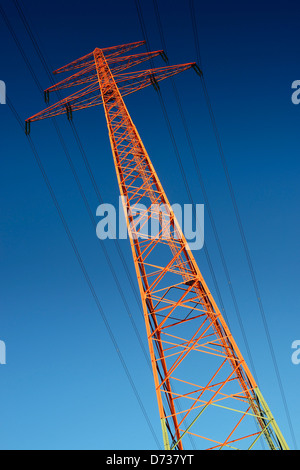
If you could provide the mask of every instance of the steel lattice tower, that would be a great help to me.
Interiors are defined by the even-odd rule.
[[[134,72],[125,72],[129,68],[160,55],[164,56],[163,51],[130,55],[123,55],[134,48],[145,44],[140,42],[110,48],[99,49],[55,71],[54,74],[76,70],[74,74],[45,91],[45,98],[48,103],[50,93],[77,85],[82,85],[79,91],[26,120],[26,132],[29,133],[31,122],[66,113],[70,120],[74,111],[101,104],[104,108],[119,187],[123,201],[133,258],[142,302],[156,393],[165,449],[185,449],[191,437],[200,449],[255,449],[262,439],[271,450],[286,450],[288,447],[200,271],[136,128],[122,97],[152,84],[157,90],[159,81],[192,67],[201,74],[196,64],[192,63]],[[154,219],[158,225],[157,236],[142,236],[143,225]],[[138,203],[147,208],[139,218],[134,217],[133,208]]]

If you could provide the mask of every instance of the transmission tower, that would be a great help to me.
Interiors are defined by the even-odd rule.
[[[102,104],[104,108],[120,193],[122,197],[133,258],[142,302],[155,388],[165,450],[182,450],[196,444],[198,449],[256,449],[266,446],[272,450],[287,450],[288,446],[249,369],[200,271],[132,119],[124,102],[124,96],[151,85],[158,90],[160,81],[191,68],[202,74],[196,63],[191,63],[132,72],[130,68],[160,55],[166,59],[163,51],[126,55],[132,49],[144,45],[143,41],[124,45],[101,49],[97,48],[92,52],[55,71],[54,74],[74,71],[71,75],[45,91],[45,101],[49,103],[50,93],[75,86],[81,86],[78,91],[26,120],[26,133],[30,133],[30,126],[32,122],[64,114],[71,120],[73,111]],[[142,226],[155,219],[158,229],[154,236],[145,236]],[[145,209],[138,218],[134,216],[134,208],[141,203]]]

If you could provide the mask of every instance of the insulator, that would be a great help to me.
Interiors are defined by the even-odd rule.
[[[169,61],[167,56],[165,52],[163,50],[160,54],[165,63],[168,63]]]
[[[31,127],[31,121],[25,121],[25,133],[28,137],[30,135]]]
[[[196,73],[201,77],[203,76],[203,72],[202,71],[198,66],[197,64],[193,64],[192,66]]]
[[[50,95],[49,90],[45,90],[47,91],[44,91],[44,99],[46,104],[49,104],[50,100]]]
[[[152,84],[156,91],[159,91],[159,85],[154,74],[150,74],[150,79]]]

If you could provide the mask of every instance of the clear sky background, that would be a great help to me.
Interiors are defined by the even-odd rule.
[[[0,366],[0,449],[156,449],[163,444],[151,371],[102,251],[52,123],[46,120],[32,125],[32,137],[47,174],[143,405],[143,413],[83,275],[28,143],[8,105],[0,105],[1,160],[0,183],[1,210],[0,227],[0,309],[0,339],[6,342],[8,364]],[[299,1],[206,2],[194,0],[203,69],[258,283],[286,402],[285,406],[262,318],[257,301],[199,77],[191,70],[177,77],[176,83],[222,245],[247,336],[246,345],[234,309],[208,216],[205,220],[205,242],[211,257],[230,326],[236,340],[247,360],[249,347],[259,385],[290,447],[300,443],[299,366],[292,364],[292,341],[300,339],[299,316],[299,135],[300,107],[291,103],[292,82],[300,78]],[[69,0],[44,2],[29,0],[21,4],[51,70],[57,68],[95,49],[144,40],[134,0],[109,2]],[[171,202],[183,204],[189,200],[159,101],[152,87],[127,98],[126,103]],[[117,205],[119,193],[103,111],[100,107],[82,111],[73,117],[104,202]],[[44,108],[43,99],[8,28],[0,15],[1,66],[0,79],[6,82],[8,96],[23,121]],[[188,1],[158,0],[170,64],[196,61],[197,56]],[[204,202],[171,84],[165,80],[161,89],[194,201],[200,204]],[[12,1],[1,0],[1,4],[42,86],[47,89],[50,83]],[[113,241],[105,241],[106,246],[123,287],[141,342],[147,348],[143,317]],[[64,115],[57,120],[94,214],[98,203],[73,134]],[[152,0],[141,0],[151,50],[162,48]],[[202,249],[194,253],[205,279],[218,300],[204,253]],[[128,241],[124,240],[119,244],[135,283],[135,273]],[[157,58],[157,66],[164,64]]]

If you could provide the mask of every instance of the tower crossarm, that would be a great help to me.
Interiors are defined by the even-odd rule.
[[[84,67],[74,74],[64,79],[52,86],[46,89],[44,93],[50,93],[58,91],[67,88],[81,85],[92,81],[97,79],[96,69],[94,60],[89,60]],[[163,51],[156,51],[148,53],[149,52],[128,56],[119,56],[112,58],[109,62],[111,63],[112,71],[114,75],[140,64],[141,63],[154,58],[162,54]]]
[[[62,99],[38,113],[26,119],[26,129],[28,134],[30,127],[30,123],[41,120],[55,117],[62,114],[66,114],[68,119],[72,119],[73,113],[76,111],[103,104],[99,88],[95,58],[95,53],[100,50],[106,58],[108,55],[107,63],[110,63],[112,67],[112,73],[122,96],[126,96],[151,85],[157,90],[159,81],[180,73],[196,65],[195,63],[183,64],[123,73],[128,69],[138,65],[147,60],[151,60],[157,56],[162,55],[163,51],[156,51],[137,54],[130,56],[121,56],[122,52],[127,51],[145,43],[140,42],[114,48],[98,49],[54,72],[55,74],[75,70],[74,74],[64,79],[45,90],[45,100],[47,104],[50,99],[50,93],[57,92],[73,87],[80,87],[77,91],[67,97]]]
[[[122,54],[139,47],[145,45],[145,41],[140,41],[138,42],[130,43],[128,44],[110,47],[106,48],[102,48],[102,50],[108,60],[112,60]],[[86,55],[80,58],[75,60],[68,64],[58,69],[53,72],[54,75],[67,72],[78,69],[86,67],[94,62],[94,54],[95,53],[91,52]]]

